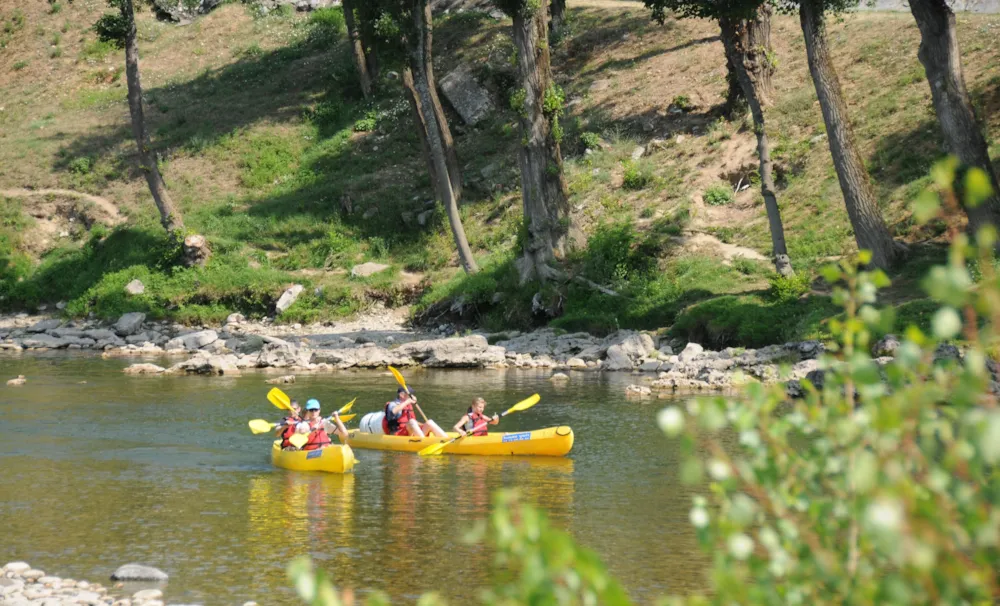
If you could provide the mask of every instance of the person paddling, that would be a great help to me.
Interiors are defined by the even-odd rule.
[[[341,421],[338,412],[334,412],[329,422],[322,417],[320,402],[315,399],[310,399],[306,405],[306,414],[304,419],[295,430],[302,433],[309,432],[308,441],[301,450],[316,450],[332,444],[327,427],[335,434],[339,436],[342,440],[346,440],[347,434],[346,428]]]
[[[484,412],[486,405],[486,401],[480,397],[475,399],[467,412],[454,427],[454,431],[458,432],[464,437],[468,435],[477,436],[484,436],[488,434],[487,424],[496,425],[499,423],[499,417],[496,413],[491,417],[486,416]]]
[[[286,448],[291,447],[289,440],[296,430],[296,426],[302,419],[302,414],[301,407],[295,399],[290,401],[291,414],[278,423],[275,430],[277,434],[281,439],[281,448]]]
[[[387,403],[385,407],[385,413],[383,421],[383,430],[386,435],[411,436],[423,438],[429,432],[440,437],[449,437],[433,420],[428,420],[422,425],[417,422],[413,409],[416,402],[416,395],[401,386],[397,391],[397,399]]]

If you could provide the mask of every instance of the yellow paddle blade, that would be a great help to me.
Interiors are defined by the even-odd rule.
[[[433,444],[418,451],[418,455],[422,457],[438,455],[448,445],[455,440],[450,440],[450,441]]]
[[[258,434],[270,432],[276,425],[263,419],[255,419],[250,421],[249,422],[249,427],[254,434]]]
[[[358,415],[354,414],[349,414],[347,415],[341,415],[340,418],[343,423],[347,423],[349,421],[353,419]]]
[[[276,407],[283,410],[291,410],[290,399],[284,392],[277,388],[272,388],[267,395],[267,399]]]
[[[347,404],[342,407],[338,412],[342,414],[349,412],[353,406],[356,401],[356,397]]]
[[[409,391],[409,389],[406,385],[405,380],[401,374],[395,367],[389,366],[388,369],[393,374],[400,386]]]
[[[292,436],[289,440],[290,443],[297,448],[302,448],[309,440],[308,434],[301,434],[297,433]]]
[[[537,393],[530,397],[516,404],[506,411],[504,415],[514,412],[523,411],[529,409],[540,401],[540,397]]]

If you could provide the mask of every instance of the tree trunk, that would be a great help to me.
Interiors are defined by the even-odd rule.
[[[1000,184],[989,157],[987,144],[965,85],[954,14],[944,0],[910,0],[910,7],[921,33],[921,42],[917,56],[925,68],[932,95],[933,104],[941,126],[947,151],[958,157],[963,167],[977,167],[987,172],[995,194],[974,208],[966,207],[969,220],[969,229],[973,234],[985,225],[1000,226]]]
[[[360,41],[364,50],[368,74],[374,86],[378,81],[380,74],[380,63],[378,59],[378,37],[375,31],[375,23],[379,15],[377,4],[368,0],[350,0],[357,9],[360,23],[358,29]],[[356,3],[360,1],[360,6]]]
[[[772,11],[769,6],[763,4],[754,20],[735,20],[724,18],[720,19],[721,35],[728,61],[733,68],[743,95],[747,102],[753,117],[760,165],[761,192],[763,196],[771,234],[774,264],[778,273],[786,277],[794,275],[786,245],[780,211],[776,198],[773,171],[763,109],[770,102],[771,82],[774,66],[767,55],[770,51],[770,19]]]
[[[524,94],[523,108],[518,108],[522,143],[519,149],[524,220],[526,233],[522,257],[517,264],[522,283],[535,279],[545,281],[562,275],[553,263],[564,256],[569,225],[569,205],[557,132],[559,116],[545,113],[544,102],[547,91],[552,87],[549,49],[546,24],[547,0],[541,0],[533,11],[524,10],[513,14],[513,38],[517,52],[518,74]]]
[[[744,95],[740,81],[737,72],[737,68],[733,62],[728,49],[725,50],[727,69],[726,75],[727,89],[723,110],[724,115],[730,118],[734,116],[741,99],[744,99]]]
[[[566,0],[552,0],[550,6],[550,35],[554,37],[558,36],[561,32],[565,21]]]
[[[429,2],[421,2],[424,6],[424,13],[421,22],[425,25],[423,51],[423,70],[429,87],[432,106],[444,149],[449,178],[454,196],[456,200],[461,199],[463,188],[462,177],[454,142],[443,107],[440,101],[435,81],[432,57],[432,40],[433,34],[432,27],[433,19]]]
[[[125,46],[125,54],[127,85],[127,92],[133,135],[138,148],[140,167],[144,174],[161,218],[161,223],[167,232],[179,240],[183,239],[184,226],[182,218],[171,200],[159,171],[155,156],[150,147],[150,139],[145,125],[142,101],[142,91],[139,67],[139,56],[133,4],[132,0],[122,0],[121,11],[127,23]]]
[[[406,39],[409,71],[404,77],[404,84],[411,89],[411,105],[415,110],[419,133],[426,141],[424,147],[432,179],[436,185],[438,195],[446,209],[461,263],[467,274],[476,273],[478,269],[466,237],[449,175],[446,146],[442,135],[444,131],[434,108],[435,98],[433,87],[433,74],[427,70],[432,69],[430,41],[431,23],[430,7],[427,0],[411,0],[412,31]]]
[[[342,6],[352,54],[363,95],[366,100],[370,100],[373,93],[372,81],[369,72],[365,49],[355,19],[356,0],[343,0]]]
[[[825,20],[818,0],[801,0],[800,5],[800,23],[804,34],[809,67],[820,104],[827,132],[830,150],[858,247],[872,252],[872,265],[884,269],[890,267],[896,258],[899,251],[880,212],[875,191],[855,143],[840,85],[826,42]]]
[[[431,149],[429,145],[429,137],[427,128],[427,124],[423,116],[422,109],[422,105],[419,99],[415,84],[412,70],[408,67],[405,67],[402,72],[402,82],[406,96],[417,123],[417,129],[424,157],[427,161],[428,171],[434,191],[439,193],[440,187],[438,180],[438,176],[434,164],[431,159]]]

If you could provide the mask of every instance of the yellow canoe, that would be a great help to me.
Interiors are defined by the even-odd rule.
[[[272,464],[277,467],[297,471],[320,471],[334,473],[346,473],[351,472],[356,462],[352,449],[349,445],[334,444],[318,450],[302,451],[285,451],[280,448],[280,440],[276,440],[272,446],[271,456]]]
[[[574,441],[573,430],[567,426],[559,426],[531,431],[519,432],[491,433],[486,436],[472,436],[461,439],[445,448],[442,454],[564,456],[571,451]],[[349,431],[347,443],[355,448],[412,452],[416,452],[430,445],[446,441],[448,439],[434,436],[422,438],[399,436],[390,436],[367,433],[355,429]],[[450,438],[459,436],[455,433],[449,433]]]

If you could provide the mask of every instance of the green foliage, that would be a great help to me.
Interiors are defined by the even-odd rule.
[[[715,398],[665,410],[659,416],[661,428],[677,438],[687,457],[685,479],[698,484],[706,471],[710,497],[696,497],[689,517],[704,548],[714,552],[711,598],[677,599],[671,603],[912,603],[986,604],[994,602],[999,591],[995,564],[1000,556],[1000,412],[990,391],[989,354],[997,344],[1000,290],[993,268],[995,230],[981,230],[974,246],[963,233],[952,245],[948,264],[931,269],[925,286],[937,305],[929,333],[909,327],[893,361],[881,369],[867,352],[874,336],[892,327],[895,313],[873,307],[878,289],[890,283],[883,273],[857,270],[871,260],[868,251],[823,269],[823,276],[834,285],[833,298],[844,310],[843,318],[830,321],[833,342],[819,364],[826,371],[821,387],[805,383],[805,398],[789,402],[782,388],[753,385],[737,399]],[[940,345],[962,334],[967,350],[956,358],[938,356]],[[973,281],[967,268],[971,258],[985,268],[982,281]],[[724,447],[736,435],[742,448]]]
[[[269,188],[279,184],[282,180],[290,177],[295,169],[299,155],[297,148],[294,143],[286,138],[273,134],[256,134],[246,138],[245,142],[246,146],[242,151],[241,164],[243,171],[241,178],[243,184],[248,188],[257,189]]]
[[[597,133],[586,131],[580,134],[580,141],[584,149],[596,150],[600,148],[601,139]]]
[[[89,157],[79,157],[69,162],[67,168],[71,173],[79,175],[87,175],[92,171],[93,165],[93,160]]]
[[[706,188],[703,194],[703,199],[706,204],[715,206],[728,204],[734,201],[734,197],[732,188],[725,184],[720,183]]]
[[[511,109],[516,113],[523,116],[525,111],[525,104],[527,97],[527,90],[523,88],[519,88],[514,90],[510,93],[509,102]]]
[[[130,27],[130,19],[119,12],[106,14],[100,17],[96,23],[94,29],[98,36],[99,41],[107,45],[120,49],[125,47],[127,34]],[[103,49],[97,48],[89,52],[85,49],[84,56],[91,56],[102,52]],[[102,53],[106,55],[107,51]]]
[[[671,105],[681,110],[686,112],[693,109],[693,105],[691,101],[689,96],[683,94],[675,96],[671,102]]]
[[[622,188],[629,190],[640,190],[645,188],[653,182],[654,177],[649,167],[641,163],[629,160],[623,163],[624,168]]]
[[[309,19],[310,31],[309,35],[312,42],[322,46],[329,47],[343,39],[346,33],[346,24],[342,7],[328,7],[315,10],[310,13]]]
[[[378,123],[378,111],[373,109],[366,112],[364,117],[356,121],[353,128],[357,132],[370,132],[376,130]]]
[[[779,303],[786,303],[796,301],[810,291],[810,283],[808,275],[800,273],[790,277],[786,277],[775,273],[768,278],[769,285],[768,296],[772,301]]]
[[[106,32],[109,37],[108,39],[100,39],[93,40],[84,45],[80,55],[84,60],[102,61],[111,53],[124,46],[124,35],[121,39],[121,47],[111,36],[118,35],[112,28]],[[105,24],[110,28],[117,27],[117,25],[110,22]],[[105,15],[112,18],[115,15]]]
[[[15,71],[19,71],[23,69],[28,66],[29,62],[25,60],[19,60],[13,64],[12,69]]]
[[[48,12],[53,15],[57,14],[62,11],[63,6],[60,2],[52,2]]]

